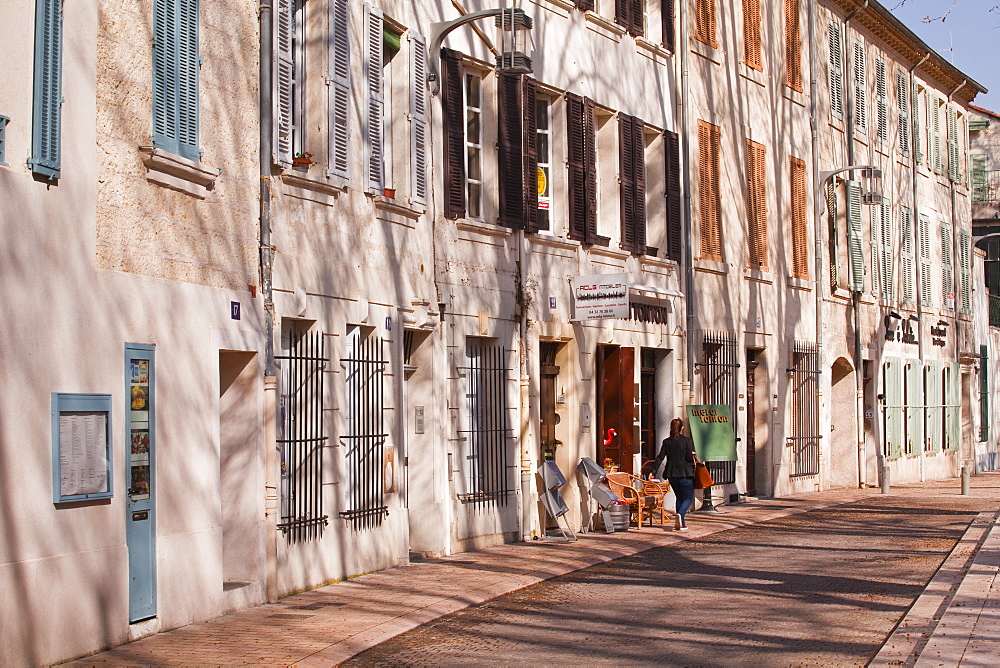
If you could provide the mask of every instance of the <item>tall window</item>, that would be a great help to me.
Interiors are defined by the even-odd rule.
[[[32,151],[29,164],[33,173],[42,177],[55,180],[60,177],[61,163],[62,48],[63,22],[62,0],[36,0],[33,88]],[[3,129],[8,119],[4,118],[0,123],[0,142],[3,136]],[[3,159],[2,143],[0,144],[0,163]]]
[[[482,79],[478,74],[466,72],[464,82],[465,106],[466,190],[468,217],[481,220],[483,216],[482,202],[483,192],[482,157]]]
[[[749,267],[757,269],[768,269],[768,242],[766,188],[766,151],[763,145],[747,139],[746,147],[747,192],[749,251]]]
[[[733,429],[737,430],[737,374],[740,366],[736,358],[736,338],[731,332],[705,332],[703,336],[703,361],[696,364],[700,369],[702,380],[702,399],[704,404],[720,404],[729,406],[733,422]],[[724,462],[708,462],[709,469],[716,484],[729,484],[735,482],[736,462],[722,461]]]
[[[800,0],[785,0],[785,37],[786,59],[786,86],[799,92],[803,92],[801,29],[801,21]]]
[[[699,196],[701,257],[712,260],[723,261],[720,224],[721,193],[720,188],[720,133],[719,128],[699,119],[698,124],[699,165]]]
[[[384,483],[383,470],[387,435],[384,420],[384,376],[386,363],[382,338],[371,328],[352,327],[348,329],[346,354],[342,362],[345,369],[346,392],[345,431],[342,437],[347,468],[346,510],[339,513],[357,529],[365,529],[380,525],[387,511],[383,496]]]
[[[860,132],[865,132],[867,127],[867,76],[865,47],[863,43],[855,40],[853,50],[854,95],[854,117],[855,126]]]
[[[815,345],[809,342],[795,341],[793,345],[791,372],[792,410],[792,434],[788,441],[792,451],[792,476],[816,475],[819,471],[819,413],[818,409],[819,355]]]
[[[615,22],[625,28],[630,35],[637,36],[641,36],[644,34],[645,12],[645,0],[615,0]]]
[[[943,174],[943,165],[941,147],[941,102],[935,95],[927,94],[925,98],[927,114],[928,167],[938,174]]]
[[[498,78],[497,98],[498,102],[499,176],[499,211],[501,224],[510,228],[536,232],[538,228],[538,190],[540,181],[538,162],[538,135],[536,115],[537,87],[535,80],[524,75],[501,74]]]
[[[904,395],[906,400],[904,409],[905,417],[905,450],[908,455],[920,454],[924,448],[925,408],[925,392],[922,365],[919,359],[913,359],[906,362],[904,369]]]
[[[552,162],[551,147],[551,102],[546,98],[537,96],[535,104],[537,163],[537,210],[537,225],[539,230],[551,231],[551,224],[550,220],[552,204],[551,166]]]
[[[511,475],[514,463],[508,419],[507,384],[507,349],[489,339],[470,338],[467,344],[465,375],[466,379],[465,398],[466,427],[460,435],[464,438],[465,450],[463,459],[465,488],[458,496],[465,503],[506,505],[513,490]]]
[[[884,397],[883,412],[883,433],[884,437],[883,446],[883,455],[888,458],[898,458],[902,456],[905,439],[904,404],[904,364],[899,358],[887,357],[884,361],[882,369],[882,393]]]
[[[199,0],[153,0],[153,142],[155,147],[191,160],[200,161],[199,134]]]
[[[793,277],[801,279],[809,279],[809,257],[806,166],[803,160],[790,156],[789,160],[790,172],[791,211],[793,271]]]
[[[695,39],[704,43],[714,48],[718,47],[716,32],[716,5],[715,0],[695,0]]]
[[[664,134],[665,140],[665,172],[667,241],[666,256],[671,259],[680,262],[682,258],[683,234],[681,215],[682,207],[679,134],[667,130]]]
[[[306,126],[305,118],[306,54],[306,15],[305,0],[278,0],[275,8],[274,25],[275,58],[274,63],[275,133],[274,140],[275,162],[286,167],[291,166],[295,157],[304,155],[305,147],[304,131]]]
[[[749,67],[758,71],[762,71],[761,44],[761,15],[760,0],[742,0],[743,16],[744,63]]]
[[[959,136],[959,119],[956,107],[950,103],[947,107],[947,139],[948,161],[948,171],[950,180],[954,182],[960,182],[963,176],[962,155],[961,144]]]

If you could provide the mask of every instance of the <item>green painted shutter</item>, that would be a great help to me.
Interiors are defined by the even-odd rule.
[[[890,201],[884,197],[882,203],[879,207],[880,214],[879,218],[880,244],[879,268],[881,281],[881,296],[884,301],[888,302],[893,299],[893,267],[892,256],[893,252],[892,237],[891,212]],[[901,211],[901,217],[908,217],[910,211],[904,207]]]
[[[851,274],[851,291],[860,292],[864,290],[864,254],[862,244],[862,209],[860,184],[853,181],[847,181],[848,231],[848,249]]]
[[[864,44],[859,41],[854,41],[853,57],[854,89],[855,93],[854,104],[855,126],[860,132],[865,132],[867,127],[867,87],[866,64],[866,52]]]
[[[906,404],[905,408],[906,422],[906,453],[911,455],[920,454],[923,448],[924,440],[924,410],[925,402],[923,380],[923,371],[919,360],[914,359],[909,361],[905,366],[905,386]]]
[[[843,85],[844,81],[842,55],[842,35],[839,22],[830,21],[828,26],[829,44],[829,79],[831,114],[834,118],[843,119],[844,115]]]
[[[987,180],[987,174],[988,156],[984,154],[970,154],[970,159],[972,167],[971,172],[972,202],[978,202],[988,201]]]
[[[906,156],[910,154],[910,129],[909,106],[909,88],[906,74],[901,71],[897,71],[896,75],[896,92],[898,116],[898,128],[899,150],[902,155]]]
[[[349,183],[350,177],[349,139],[350,135],[350,8],[348,0],[330,0],[329,15],[330,32],[328,57],[330,74],[327,81],[329,88],[329,124],[328,147],[329,157],[328,174],[345,184]]]
[[[915,281],[912,218],[908,210],[905,217],[901,218],[901,263],[903,303],[908,304],[915,304]]]
[[[948,169],[949,179],[954,182],[958,182],[961,177],[961,157],[959,149],[958,128],[957,112],[954,106],[949,104],[947,108],[947,137],[948,159]]]
[[[383,15],[380,9],[365,2],[365,74],[367,87],[366,144],[366,168],[367,172],[366,189],[370,193],[381,195],[384,187],[383,168],[383,85],[382,81],[383,67]]]
[[[941,152],[940,109],[940,102],[937,97],[928,95],[928,116],[929,136],[928,140],[929,146],[929,165],[936,174],[943,174],[943,164]]]
[[[953,279],[952,244],[952,235],[950,227],[946,224],[942,224],[940,229],[941,231],[941,252],[942,304],[945,309],[955,309],[955,299]]]
[[[274,118],[273,141],[274,163],[286,167],[292,166],[293,150],[293,117],[295,77],[295,58],[293,44],[295,6],[294,0],[275,0],[273,25],[273,114]]]
[[[827,199],[828,222],[830,247],[829,249],[830,257],[830,278],[831,290],[837,289],[840,285],[839,246],[839,231],[837,223],[838,208],[837,205],[837,190],[832,182],[827,185],[826,195]]]
[[[989,378],[988,347],[981,344],[980,353],[981,358],[979,371],[980,379],[980,441],[985,442],[989,440],[989,424],[991,416],[989,409]]]
[[[880,144],[884,144],[888,143],[888,101],[887,66],[884,57],[878,56],[875,63],[876,112],[876,136],[877,140]]]
[[[410,80],[411,94],[410,98],[411,172],[411,201],[421,204],[426,204],[428,187],[427,170],[427,101],[426,40],[423,36],[411,33],[410,44]]]
[[[932,307],[932,287],[930,241],[930,220],[927,215],[921,214],[918,221],[918,244],[919,266],[920,300],[921,305],[925,307]]]
[[[61,131],[62,79],[62,41],[63,25],[62,0],[36,0],[34,60],[32,146],[32,153],[28,162],[34,174],[53,180],[60,178],[61,170],[60,147]]]
[[[154,0],[153,7],[153,142],[155,147],[195,161],[200,160],[198,131],[199,119],[199,82],[198,28],[199,0]]]
[[[945,421],[945,440],[944,447],[948,450],[954,450],[958,448],[960,443],[960,411],[961,389],[960,368],[957,362],[948,362],[944,373]]]
[[[960,232],[960,303],[961,313],[965,315],[971,314],[971,239],[968,230],[962,229]]]
[[[899,358],[886,357],[883,364],[883,394],[885,398],[884,409],[884,455],[889,458],[898,458],[902,455],[904,434],[903,393],[903,364]]]
[[[938,360],[926,360],[924,364],[924,378],[926,415],[925,444],[924,451],[929,452],[938,452],[942,449],[943,429],[943,417],[942,374]]]

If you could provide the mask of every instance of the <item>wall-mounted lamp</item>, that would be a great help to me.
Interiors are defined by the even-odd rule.
[[[938,326],[945,327],[949,325],[950,323],[946,321],[942,320],[939,320],[937,323]]]
[[[919,319],[916,315],[912,314],[909,316],[909,320],[914,321],[918,321]]]
[[[903,317],[898,313],[894,311],[889,311],[888,316],[895,319],[899,320]]]
[[[882,204],[883,199],[882,182],[882,169],[870,166],[861,170],[862,198],[862,202],[869,205]]]

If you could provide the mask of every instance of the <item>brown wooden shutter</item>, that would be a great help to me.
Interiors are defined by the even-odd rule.
[[[695,39],[709,45],[714,48],[718,46],[716,38],[715,4],[714,0],[696,0],[695,13],[695,20],[696,26]]]
[[[523,199],[525,210],[525,220],[526,230],[530,233],[538,232],[538,155],[536,106],[537,94],[537,82],[532,78],[525,76],[522,82],[522,106],[524,121],[524,188]]]
[[[646,254],[645,178],[643,122],[636,117],[619,114],[619,125],[621,212],[621,222],[622,248],[636,254]]]
[[[761,21],[760,0],[743,0],[742,4],[743,8],[744,63],[749,67],[758,71],[762,71],[761,45]]]
[[[627,31],[630,27],[631,0],[614,0],[615,4],[615,21],[618,25],[623,26]]]
[[[680,263],[682,257],[683,230],[681,217],[682,213],[680,159],[679,135],[673,132],[665,131],[666,149],[665,179],[666,183],[666,220],[667,242],[666,257]]]
[[[673,52],[675,49],[675,24],[674,5],[673,0],[661,0],[661,24],[662,29],[661,42],[663,47]]]
[[[719,128],[699,119],[698,124],[699,158],[700,243],[702,258],[718,261],[723,261],[719,220],[720,198],[719,159]]]
[[[576,7],[582,11],[594,11],[596,6],[595,4],[595,0],[575,0]]]
[[[578,95],[566,93],[567,115],[569,214],[570,222],[569,237],[584,243],[594,243],[596,236],[596,164],[593,112],[593,102]]]
[[[768,254],[766,208],[766,151],[763,145],[747,139],[746,169],[748,184],[748,210],[749,266],[755,269],[768,269]]]
[[[524,177],[523,161],[524,157],[523,145],[524,133],[522,127],[521,75],[500,74],[498,78],[498,114],[500,201],[499,206],[501,224],[512,229],[525,229]]]
[[[793,277],[803,279],[809,279],[807,214],[806,187],[806,166],[804,161],[790,156],[790,169],[792,204]]]
[[[629,4],[629,22],[627,27],[630,34],[635,37],[643,36],[644,32],[644,0],[627,0]]]
[[[801,34],[800,11],[800,0],[785,0],[785,22],[786,28],[785,32],[786,52],[786,85],[799,92],[803,92],[802,68],[801,59]]]
[[[464,91],[463,90],[462,53],[448,49],[441,49],[442,64],[441,87],[443,129],[444,215],[449,218],[463,218],[466,214],[465,183]]]

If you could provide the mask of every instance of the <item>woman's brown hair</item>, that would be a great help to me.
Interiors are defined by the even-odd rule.
[[[670,424],[670,433],[669,438],[673,439],[682,434],[684,426],[683,421],[679,418],[674,418]]]

